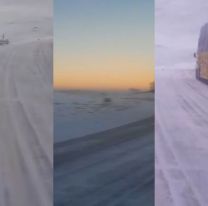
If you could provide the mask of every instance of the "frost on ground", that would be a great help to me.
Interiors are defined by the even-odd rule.
[[[53,112],[52,103],[52,6],[51,1],[32,0],[28,1],[20,0],[0,0],[0,36],[4,33],[6,38],[10,41],[9,45],[0,46],[0,145],[0,206],[23,206],[27,205],[34,206],[47,206],[52,205],[52,157],[53,140],[52,129],[52,114]]]
[[[145,92],[132,90],[123,92],[101,91],[69,91],[54,91],[54,98],[55,106],[54,104],[55,114],[54,124],[55,128],[55,141],[57,142],[79,137],[89,134],[102,131],[116,127],[152,116],[154,112],[154,94],[150,92]]]
[[[207,165],[208,153],[208,106],[208,86],[196,80],[194,70],[165,70],[156,70],[156,94],[155,98],[156,110],[156,135],[155,139],[156,153],[156,173],[155,177],[156,181],[156,206],[203,206],[207,205],[208,199],[207,193],[208,189],[208,169]]]

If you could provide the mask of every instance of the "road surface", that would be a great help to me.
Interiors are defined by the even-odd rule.
[[[0,0],[1,11],[0,16],[0,25],[2,30],[10,40],[10,45],[0,46],[0,206],[53,206],[52,199],[53,195],[52,186],[53,178],[52,174],[53,154],[53,123],[52,116],[53,112],[52,101],[52,35],[49,33],[51,25],[51,17],[45,18],[36,11],[36,14],[33,10],[38,10],[40,9],[33,5],[34,1],[30,1],[29,4],[20,4],[21,1],[15,2],[19,5],[13,5],[14,1]],[[40,26],[38,31],[32,32],[35,25]],[[46,12],[49,8],[49,3],[46,9]],[[33,12],[29,11],[32,7]],[[47,22],[43,27],[42,25]]]
[[[55,156],[54,188],[55,198],[55,206],[62,206],[66,205],[77,206],[136,206],[140,205],[147,206],[154,206],[154,122],[154,118],[152,117],[131,124],[80,138],[74,139],[61,143],[56,143],[54,152]]]
[[[46,206],[50,205],[52,194],[52,147],[53,143],[52,132],[52,100],[50,97],[49,77],[46,71],[40,69],[36,59],[43,66],[42,62],[48,59],[48,53],[50,55],[51,43],[47,42],[36,43],[32,42],[24,45],[14,46],[9,47],[0,50],[0,137],[0,206],[22,206],[27,205],[42,206]],[[37,56],[33,55],[37,52]]]
[[[156,153],[155,161],[156,165],[156,206],[206,206],[208,202],[207,190],[208,192],[208,167],[207,163],[208,157],[208,86],[195,79],[194,70],[167,70],[156,70],[156,93],[155,97],[156,111],[156,135],[155,139]]]

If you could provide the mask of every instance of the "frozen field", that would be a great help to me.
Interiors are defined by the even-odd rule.
[[[208,86],[196,80],[195,77],[194,70],[170,70],[156,70],[156,93],[155,97],[156,109],[156,135],[155,139],[156,153],[156,177],[156,206],[203,206],[207,205],[208,199],[207,193],[208,189],[208,168],[207,164],[208,154]]]
[[[20,0],[0,0],[0,36],[4,33],[6,38],[10,41],[9,45],[0,46],[0,145],[0,206],[47,206],[52,205],[52,199],[53,195],[52,190],[52,176],[53,140],[52,115],[53,111],[52,104],[52,16],[52,5],[51,1],[32,0]]]
[[[113,206],[122,205],[134,206],[139,205],[154,206],[154,94],[149,92],[130,91],[124,92],[70,91],[55,91],[55,135],[56,141],[54,151],[55,158],[54,183],[55,205],[97,206]],[[106,97],[108,101],[105,101]]]
[[[88,91],[55,91],[54,96],[55,100],[55,120],[55,140],[56,142],[74,138],[83,136],[88,134],[92,134],[96,132],[102,131],[123,125],[152,116],[154,112],[154,94],[149,92],[130,91],[122,92],[110,92]],[[109,98],[111,100],[109,102],[105,102],[105,98]]]

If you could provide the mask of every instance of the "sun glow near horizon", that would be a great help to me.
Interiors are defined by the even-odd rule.
[[[123,58],[119,60],[115,59],[103,60],[98,59],[92,62],[89,59],[85,60],[71,60],[69,64],[67,60],[58,61],[54,63],[56,68],[62,68],[60,73],[59,69],[54,70],[54,81],[55,89],[90,89],[97,90],[101,89],[120,90],[125,90],[130,88],[145,89],[149,88],[150,83],[154,81],[154,73],[152,69],[153,65],[153,62],[141,61],[134,59],[135,60],[130,60]]]
[[[70,0],[60,0],[55,2],[55,24],[54,28],[55,32],[54,39],[54,89],[82,89],[105,90],[125,90],[130,88],[143,89],[149,88],[150,83],[154,81],[154,68],[153,43],[154,35],[153,31],[154,27],[153,15],[154,5],[152,0],[145,1],[145,2],[133,0],[127,1],[121,0],[109,1],[104,2],[100,0],[96,1],[92,0],[87,3],[83,0],[79,0],[75,2]]]

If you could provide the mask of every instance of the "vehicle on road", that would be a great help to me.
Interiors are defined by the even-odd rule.
[[[207,23],[201,28],[200,35],[198,43],[198,47],[197,54],[195,54],[196,59],[197,57],[197,62],[196,75],[197,79],[198,79],[206,83],[208,83],[208,23]]]
[[[0,45],[5,45],[9,44],[9,40],[7,39],[5,39],[5,35],[3,34],[1,39],[0,40]]]

